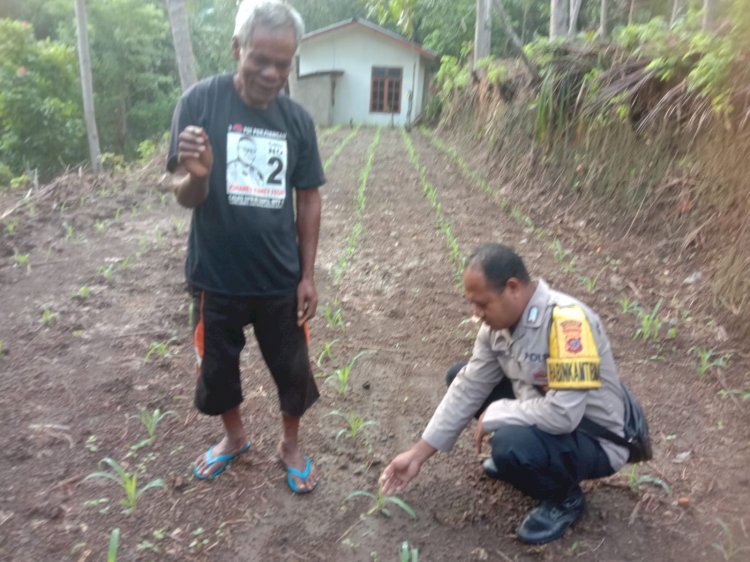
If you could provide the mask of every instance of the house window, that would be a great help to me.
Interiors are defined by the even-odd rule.
[[[400,113],[400,107],[402,79],[402,68],[372,67],[370,112]]]

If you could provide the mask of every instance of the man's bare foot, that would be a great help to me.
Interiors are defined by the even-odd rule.
[[[215,476],[225,468],[232,459],[216,461],[214,460],[224,456],[235,456],[247,450],[249,446],[245,436],[241,436],[238,438],[230,438],[226,435],[219,443],[210,449],[210,459],[208,454],[204,453],[195,461],[195,466],[194,473],[197,478],[209,478]]]
[[[304,474],[307,464],[308,459],[304,454],[298,445],[290,445],[283,441],[279,444],[277,452],[281,460],[288,468],[292,468]],[[290,474],[293,480],[296,488],[296,493],[301,494],[308,493],[314,489],[318,481],[318,475],[315,467],[311,466],[310,471],[306,478],[304,479],[295,474]]]

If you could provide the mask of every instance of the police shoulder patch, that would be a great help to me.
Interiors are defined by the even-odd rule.
[[[548,383],[550,389],[593,389],[601,387],[600,372],[600,360],[590,325],[582,308],[576,305],[570,306],[557,306],[553,309],[549,340],[549,351],[550,355],[547,361]]]

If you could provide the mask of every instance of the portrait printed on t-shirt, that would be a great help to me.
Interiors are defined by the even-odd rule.
[[[228,201],[232,205],[279,209],[283,207],[286,197],[287,146],[285,133],[237,125],[231,125],[227,134],[227,155],[226,178]]]

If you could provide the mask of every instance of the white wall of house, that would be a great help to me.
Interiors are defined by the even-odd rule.
[[[336,78],[333,117],[334,124],[347,124],[351,121],[356,124],[385,125],[406,125],[409,106],[409,92],[412,92],[412,107],[410,117],[411,122],[421,113],[425,83],[425,64],[417,49],[413,50],[407,45],[357,24],[304,40],[300,46],[299,59],[299,75],[329,70],[343,71],[343,75]],[[402,82],[400,110],[399,114],[369,112],[372,67],[402,67]]]

